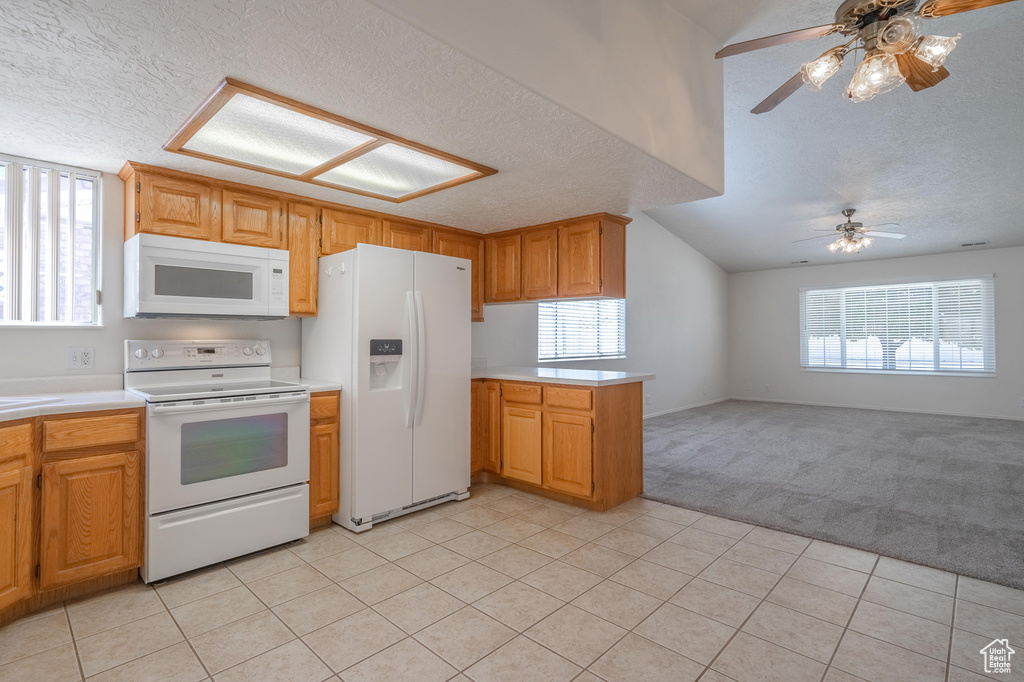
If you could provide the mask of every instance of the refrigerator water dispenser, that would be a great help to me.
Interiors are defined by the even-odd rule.
[[[369,383],[371,391],[396,390],[401,388],[401,375],[399,369],[403,355],[403,343],[401,339],[370,339],[370,362]]]

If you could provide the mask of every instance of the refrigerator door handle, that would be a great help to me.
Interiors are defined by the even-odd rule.
[[[406,368],[405,372],[407,379],[404,383],[407,395],[405,415],[405,428],[411,428],[414,422],[416,409],[416,400],[418,392],[417,382],[418,378],[417,367],[419,360],[419,344],[417,332],[417,309],[414,291],[407,291],[407,305],[410,345],[406,352]]]
[[[415,295],[417,325],[416,329],[417,347],[416,367],[417,375],[416,382],[415,425],[420,425],[422,418],[423,408],[425,400],[426,374],[426,352],[425,325],[422,292],[416,290]]]

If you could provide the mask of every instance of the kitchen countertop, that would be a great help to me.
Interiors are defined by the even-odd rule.
[[[471,376],[475,379],[491,379],[592,386],[603,386],[647,381],[655,379],[655,374],[595,370],[536,367],[484,367],[473,369]]]
[[[43,416],[79,412],[146,407],[145,400],[134,394],[124,391],[112,391],[75,392],[38,395],[0,396],[0,402],[18,399],[45,401],[32,404],[16,405],[6,409],[0,406],[0,422]]]
[[[309,387],[310,393],[324,392],[329,391],[339,391],[343,389],[340,383],[302,377],[299,377],[296,381]]]

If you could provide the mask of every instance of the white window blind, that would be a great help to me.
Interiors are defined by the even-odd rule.
[[[980,374],[995,373],[994,307],[994,279],[991,274],[967,279],[902,284],[820,289],[806,288],[801,290],[801,367],[894,372],[951,372]]]
[[[0,323],[97,325],[97,286],[99,223],[99,195],[100,173],[0,155]]]
[[[625,357],[625,301],[620,299],[539,302],[538,307],[538,357],[540,361],[616,358]]]

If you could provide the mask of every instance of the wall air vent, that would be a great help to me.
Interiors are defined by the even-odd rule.
[[[989,241],[978,241],[980,242],[962,243],[960,247],[974,247],[986,245],[990,243]]]
[[[164,146],[164,150],[397,203],[406,201],[494,174],[495,170],[227,77]]]
[[[796,265],[807,264],[810,262],[806,260],[801,260],[799,261],[795,261],[791,262],[792,265]]]

